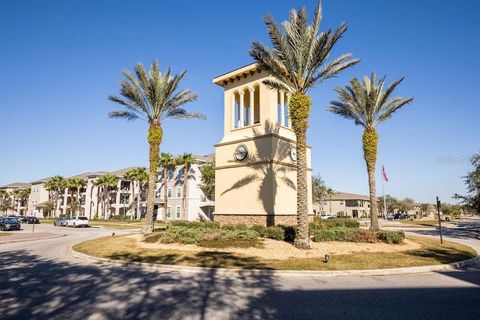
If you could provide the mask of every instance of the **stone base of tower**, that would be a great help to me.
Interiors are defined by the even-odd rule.
[[[222,225],[227,224],[244,224],[248,226],[258,225],[269,226],[273,226],[284,225],[288,226],[297,225],[297,215],[248,215],[244,214],[240,215],[228,214],[224,214],[214,213],[214,221],[218,222]],[[313,214],[308,216],[309,222],[312,222],[314,216]]]

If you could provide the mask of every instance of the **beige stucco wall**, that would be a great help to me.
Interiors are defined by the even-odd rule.
[[[224,98],[224,137],[215,147],[216,179],[215,216],[223,220],[226,215],[295,215],[296,211],[296,164],[290,159],[290,148],[295,146],[295,134],[289,127],[278,124],[278,92],[269,88],[261,82],[269,77],[262,72],[256,72],[225,85]],[[248,88],[259,88],[259,106],[260,122],[251,126],[236,128],[233,120],[234,104],[233,95]],[[311,153],[309,147],[307,151],[308,173],[308,203],[309,213],[313,213],[311,195]],[[243,161],[236,161],[234,155],[236,148],[242,144],[246,146],[249,153],[247,159]]]

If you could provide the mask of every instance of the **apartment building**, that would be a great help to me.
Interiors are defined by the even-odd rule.
[[[325,198],[324,200],[319,203],[314,204],[314,213],[317,214],[324,212],[328,213],[334,216],[342,216],[354,218],[366,218],[370,216],[370,200],[369,196],[342,192],[337,192],[330,197]]]
[[[16,183],[1,187],[6,189],[31,187],[31,191],[28,203],[28,213],[23,210],[25,206],[20,203],[17,211],[12,209],[9,213],[16,214],[31,215],[42,217],[50,213],[55,216],[64,215],[70,215],[71,202],[78,200],[80,207],[76,212],[91,219],[96,218],[108,218],[115,216],[130,218],[143,218],[146,213],[146,197],[147,187],[145,183],[142,187],[137,181],[130,181],[125,178],[125,174],[135,167],[129,167],[113,171],[99,171],[82,173],[68,178],[78,177],[86,181],[86,186],[77,191],[66,188],[59,194],[56,200],[55,210],[47,212],[47,208],[55,198],[55,193],[47,190],[45,185],[49,178],[40,179],[27,184]],[[183,202],[184,182],[183,176],[184,170],[183,165],[172,166],[167,169],[167,177],[163,177],[164,168],[159,166],[156,185],[154,207],[154,217],[158,220],[163,219],[166,214],[167,220],[206,220],[213,219],[214,202],[207,198],[201,190],[201,167],[213,160],[213,154],[203,156],[195,156],[196,162],[190,166],[188,177],[187,194],[185,206]],[[108,188],[108,190],[96,185],[97,179],[109,173],[118,177],[117,186]]]
[[[13,207],[7,209],[5,213],[8,214],[24,214],[27,209],[27,201],[18,197],[17,197],[12,193],[16,190],[26,189],[31,187],[30,183],[17,182],[9,184],[2,186],[0,186],[0,190],[3,190],[7,192],[6,196],[9,200]]]

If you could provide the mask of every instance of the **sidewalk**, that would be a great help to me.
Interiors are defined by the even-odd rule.
[[[0,244],[6,243],[21,242],[26,241],[41,240],[55,238],[60,237],[65,235],[61,234],[45,232],[33,232],[33,233],[9,231],[8,235],[2,236],[0,238]]]

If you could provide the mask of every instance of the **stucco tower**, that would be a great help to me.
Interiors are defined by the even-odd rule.
[[[214,219],[222,223],[238,223],[272,225],[285,224],[296,225],[296,140],[288,116],[288,94],[270,88],[262,82],[270,77],[255,64],[251,64],[212,79],[214,83],[224,88],[224,137],[215,147],[216,175],[215,208]],[[311,155],[309,147],[307,151],[308,173],[308,203],[309,213],[312,214],[311,183]]]

